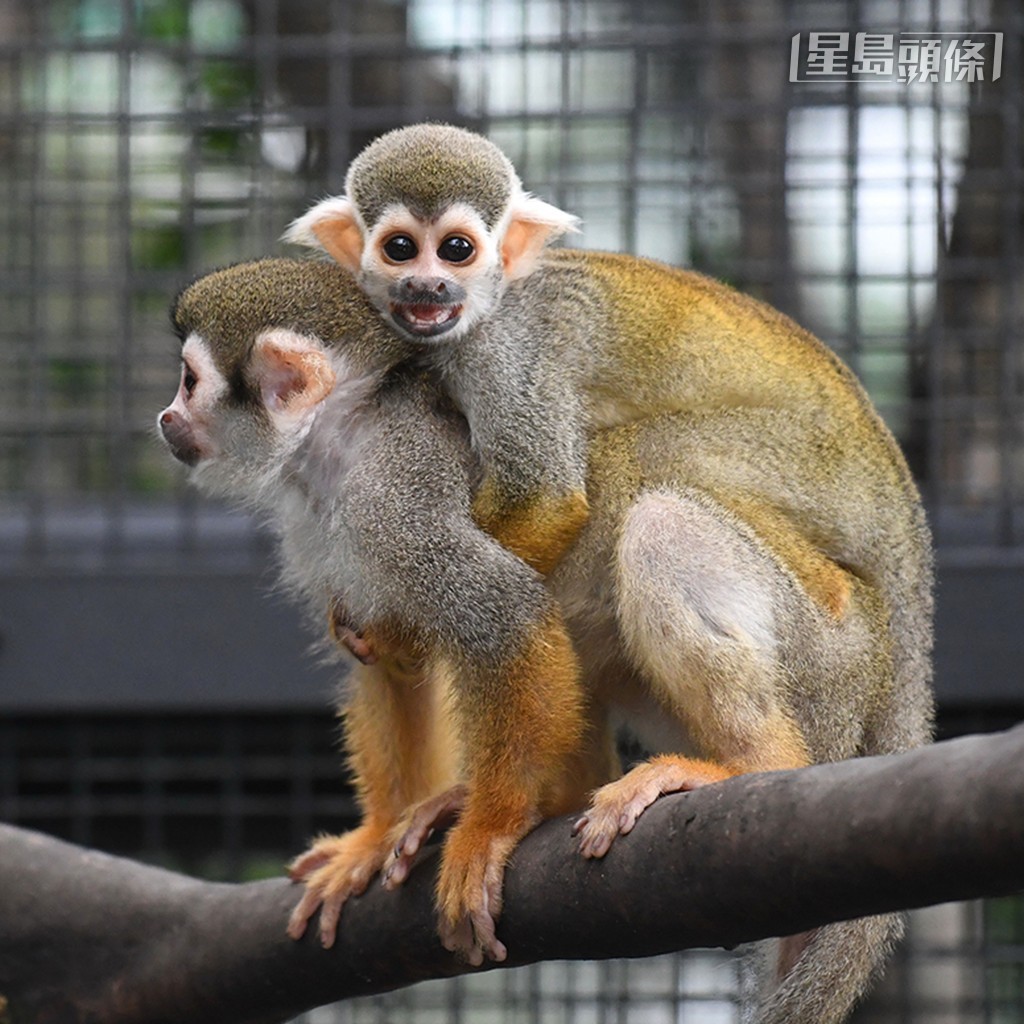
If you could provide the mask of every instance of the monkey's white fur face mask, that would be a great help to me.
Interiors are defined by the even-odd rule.
[[[422,345],[455,341],[463,337],[497,306],[505,285],[496,238],[473,208],[463,203],[454,204],[438,217],[428,221],[415,215],[399,202],[388,206],[372,229],[367,231],[359,263],[358,279],[361,287],[391,327],[400,334]]]
[[[357,277],[361,287],[388,324],[400,335],[422,345],[449,343],[463,338],[496,309],[509,282],[528,277],[539,268],[544,247],[564,233],[577,230],[579,219],[523,191],[517,183],[507,207],[496,224],[489,226],[470,202],[455,199],[438,215],[426,218],[397,199],[384,207],[372,224],[367,224],[356,204],[347,197],[332,197],[317,204],[289,227],[284,239],[324,251]]]
[[[183,346],[181,383],[173,402],[158,415],[158,428],[175,457],[191,467],[192,481],[206,493],[262,507],[279,491],[282,471],[304,442],[328,399],[335,391],[342,404],[357,404],[373,386],[373,380],[354,375],[342,355],[328,351],[319,339],[276,328],[263,331],[254,342],[251,356],[243,374],[246,394],[238,397],[219,369],[206,341],[196,333],[189,336]]]

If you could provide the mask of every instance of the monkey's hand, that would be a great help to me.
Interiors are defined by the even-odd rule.
[[[286,933],[296,941],[303,935],[312,916],[320,908],[319,932],[322,945],[327,949],[333,945],[342,908],[347,900],[364,892],[374,875],[380,870],[393,846],[393,830],[381,823],[367,822],[341,836],[320,836],[308,851],[293,861],[288,870],[291,880],[305,882],[305,892],[290,917]]]
[[[447,828],[456,821],[465,804],[468,790],[464,784],[458,784],[421,803],[408,812],[396,830],[398,838],[382,869],[382,885],[390,891],[398,888],[407,878],[415,856],[437,829]]]
[[[518,842],[536,822],[529,823],[512,833],[495,833],[479,826],[465,815],[448,835],[444,849],[437,889],[440,938],[446,949],[457,954],[473,966],[480,966],[486,958],[498,962],[506,960],[507,950],[495,934],[496,922],[501,913],[504,870],[509,857]]]
[[[706,784],[731,777],[734,773],[715,762],[691,759],[675,755],[662,755],[635,767],[619,779],[598,789],[593,796],[591,806],[573,825],[573,834],[580,837],[580,852],[586,858],[601,858],[607,853],[616,837],[630,833],[641,814],[662,795],[695,789]]]
[[[372,665],[379,659],[375,644],[356,628],[349,615],[346,607],[340,598],[332,597],[328,604],[328,627],[330,635],[336,644],[345,648],[363,664]]]
[[[584,491],[572,491],[562,494],[541,494],[523,505],[513,505],[502,499],[491,478],[486,478],[478,490],[473,503],[472,514],[477,525],[542,575],[550,573],[578,536],[589,517],[589,506]]]

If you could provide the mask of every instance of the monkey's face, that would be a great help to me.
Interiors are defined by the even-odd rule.
[[[281,469],[282,461],[305,433],[320,403],[334,387],[335,373],[325,349],[317,340],[273,328],[260,334],[255,340],[248,362],[230,382],[220,368],[211,345],[199,334],[190,334],[183,345],[181,377],[175,400],[158,415],[157,425],[173,456],[191,468],[194,482],[207,492],[237,499],[258,499],[264,483]]]
[[[517,185],[508,206],[493,227],[465,197],[455,198],[439,213],[425,217],[412,200],[394,198],[371,224],[366,224],[352,199],[338,196],[321,201],[289,227],[285,239],[325,251],[358,278],[360,286],[386,320],[403,337],[420,343],[447,342],[464,336],[496,309],[508,281],[527,277],[538,268],[543,250],[552,239],[575,229],[579,219],[523,192]]]
[[[502,296],[504,277],[497,239],[471,207],[457,202],[434,220],[422,219],[402,204],[392,204],[367,234],[360,262],[359,284],[396,331],[416,341],[457,340],[493,311]]]
[[[204,341],[196,335],[191,335],[183,345],[180,384],[174,400],[158,417],[158,426],[174,457],[191,467],[219,455],[223,447],[222,429],[225,416],[225,399],[229,386],[218,369]]]

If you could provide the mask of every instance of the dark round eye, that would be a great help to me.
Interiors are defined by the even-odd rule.
[[[394,262],[404,262],[415,258],[418,253],[417,245],[410,236],[400,235],[394,235],[383,244],[383,251],[388,258]]]
[[[468,239],[462,236],[454,235],[443,240],[437,250],[438,257],[447,262],[456,263],[464,262],[474,254],[474,246]]]
[[[198,379],[194,372],[186,366],[184,369],[182,381],[183,387],[187,396],[191,397],[198,383]]]

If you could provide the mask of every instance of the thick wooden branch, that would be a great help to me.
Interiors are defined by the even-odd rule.
[[[523,842],[508,873],[505,912],[499,928],[514,965],[544,959],[640,956],[698,946],[727,946],[855,916],[961,899],[1008,894],[1024,888],[1024,726],[1003,734],[952,741],[903,755],[740,778],[695,792],[663,799],[598,863],[578,857],[567,819],[547,822]],[[336,948],[324,952],[313,933],[293,944],[283,930],[298,891],[284,879],[239,885],[206,883],[0,825],[0,1007],[0,1021],[181,1022],[272,1022],[333,1000],[380,991],[466,970],[441,948],[434,935],[430,893],[437,852],[429,853],[399,894],[374,888],[346,908]]]

